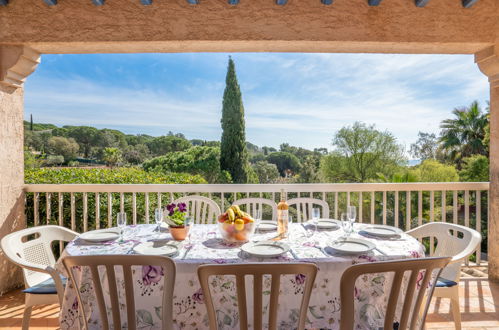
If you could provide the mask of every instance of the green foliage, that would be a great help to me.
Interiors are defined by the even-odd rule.
[[[26,147],[25,146],[24,153],[24,165],[25,169],[30,169],[37,168],[41,167],[42,163],[42,160],[38,158]]]
[[[460,166],[462,159],[475,154],[487,155],[487,148],[484,142],[488,120],[488,116],[483,113],[477,101],[474,101],[469,107],[457,108],[452,111],[455,118],[443,120],[440,126],[442,128],[441,137],[442,147],[445,151],[449,159],[455,162]]]
[[[64,163],[64,157],[61,155],[48,155],[44,161],[44,164],[48,166],[51,166],[60,165]]]
[[[299,172],[301,168],[301,164],[298,158],[294,155],[288,152],[275,152],[270,154],[267,158],[268,162],[276,165],[279,172],[281,176],[285,177]]]
[[[221,140],[221,145],[220,168],[229,172],[235,183],[246,183],[248,180],[248,155],[246,147],[245,131],[244,110],[240,88],[238,83],[233,60],[230,57],[228,67],[226,78],[226,86],[223,97],[223,103],[221,125],[223,130]]]
[[[142,164],[145,160],[149,159],[151,155],[149,150],[147,146],[143,144],[138,144],[134,145],[130,145],[127,147],[125,152],[123,156],[127,163],[133,164],[134,165],[138,165]]]
[[[29,148],[35,151],[39,151],[45,153],[48,149],[48,141],[52,136],[50,131],[31,131],[25,130],[24,141],[24,145]]]
[[[377,130],[373,124],[369,126],[363,123],[357,122],[350,127],[344,127],[337,132],[333,140],[333,144],[336,148],[334,153],[321,162],[321,174],[323,179],[327,181],[334,182],[340,180],[339,182],[364,182],[377,179],[380,173],[386,176],[391,176],[405,160],[402,146],[398,145],[396,139],[391,133]]]
[[[432,133],[418,132],[418,139],[415,143],[411,144],[410,153],[415,157],[421,160],[432,159],[437,159],[438,150],[439,146],[438,143],[438,139],[436,135]]]
[[[93,146],[99,144],[99,132],[96,128],[87,126],[64,126],[64,128],[68,129],[68,136],[74,138],[80,146],[80,147],[83,152],[85,158],[89,157]]]
[[[192,147],[185,151],[170,153],[164,156],[154,158],[144,163],[143,168],[147,171],[174,172],[180,172],[203,175],[209,183],[218,182],[221,176],[220,163],[220,149],[213,147]],[[225,174],[224,176],[225,180],[227,178]]]
[[[48,151],[52,154],[59,155],[63,155],[63,161],[67,162],[70,160],[75,158],[79,149],[78,143],[72,138],[67,138],[60,136],[52,136],[48,141]]]
[[[419,165],[413,170],[413,174],[417,177],[419,182],[452,182],[459,181],[459,177],[456,169],[454,165],[449,165],[443,164],[435,160],[428,159]]]
[[[150,141],[154,139],[152,136],[144,134],[140,134],[136,135],[125,135],[125,139],[128,145],[135,146],[140,144],[144,145],[148,143]]]
[[[485,182],[489,181],[489,159],[482,155],[475,155],[463,159],[462,169],[459,173],[460,181],[471,182]]]
[[[179,137],[172,135],[167,136],[163,136],[157,137],[147,142],[146,144],[150,151],[154,156],[159,156],[164,155],[171,152],[183,151],[189,149],[191,146],[190,142],[184,138]]]
[[[24,126],[25,130],[40,131],[50,130],[56,128],[58,127],[52,124],[35,123],[31,123],[31,121],[24,121]],[[31,126],[32,124],[32,128],[31,130]]]
[[[385,175],[381,174],[379,174],[379,178],[381,182],[390,183],[403,183],[414,182],[418,182],[420,178],[417,175],[413,170],[407,169],[403,169],[395,173],[390,177],[386,177]]]
[[[298,182],[305,183],[313,183],[320,182],[319,175],[319,169],[321,156],[316,154],[312,154],[314,155],[309,155],[305,157],[305,158],[302,162],[301,171],[300,169],[299,175]]]
[[[58,169],[50,168],[41,168],[39,169],[25,169],[25,183],[28,184],[169,184],[173,183],[184,184],[194,184],[207,183],[201,176],[180,173],[169,173],[147,172],[139,168],[116,168],[112,169],[106,168],[62,168]]]
[[[284,143],[280,145],[280,151],[290,153],[294,155],[301,161],[302,161],[307,157],[315,154],[313,153],[315,152],[299,147],[292,146],[287,143]]]
[[[274,183],[279,177],[279,172],[276,165],[270,163],[266,161],[259,161],[252,165],[253,172],[254,171],[258,178],[259,183],[265,184],[266,183]]]
[[[122,154],[120,149],[116,148],[105,148],[104,150],[104,154],[103,159],[106,163],[108,166],[113,167],[117,166],[122,160]]]

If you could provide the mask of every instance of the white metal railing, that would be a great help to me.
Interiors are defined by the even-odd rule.
[[[199,194],[209,197],[218,203],[222,210],[229,206],[234,200],[247,197],[261,197],[279,201],[281,188],[285,190],[289,198],[298,197],[311,197],[324,200],[329,203],[331,212],[330,217],[336,218],[349,205],[358,205],[358,218],[360,222],[389,224],[406,230],[430,221],[440,221],[458,223],[482,232],[482,222],[487,223],[489,182],[470,183],[452,182],[450,183],[365,183],[343,184],[113,184],[32,184],[25,185],[28,222],[35,226],[44,223],[53,223],[69,227],[74,230],[85,231],[104,226],[112,227],[114,215],[119,211],[131,214],[132,223],[148,223],[153,209],[187,194]],[[476,255],[477,263],[480,263],[480,249]]]

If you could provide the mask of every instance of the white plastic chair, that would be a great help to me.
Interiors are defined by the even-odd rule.
[[[154,266],[161,267],[163,272],[163,279],[161,283],[162,293],[161,318],[162,324],[161,329],[168,330],[173,330],[173,296],[176,273],[175,261],[167,257],[150,255],[94,255],[90,256],[65,256],[62,261],[74,288],[79,288],[79,283],[73,271],[73,267],[89,267],[101,323],[99,329],[124,329],[121,317],[120,292],[124,291],[125,305],[126,328],[132,330],[137,329],[136,308],[134,296],[135,296],[132,266]],[[88,305],[87,301],[81,297],[80,290],[76,290],[79,306],[85,329],[89,329],[87,317],[84,306]],[[116,281],[116,269],[122,269],[124,285]],[[107,314],[110,309],[112,316],[112,328]],[[109,295],[110,306],[106,306],[106,300],[104,295]],[[98,273],[105,268],[106,276],[102,276]],[[108,290],[103,289],[104,280],[106,281]]]
[[[245,211],[250,214],[255,219],[259,210],[263,213],[263,205],[269,205],[272,211],[272,216],[270,220],[277,221],[277,204],[273,201],[268,199],[262,198],[245,198],[234,201],[233,205],[245,205],[246,207]],[[264,219],[267,220],[269,219]]]
[[[435,289],[434,297],[451,298],[451,309],[456,329],[461,329],[461,317],[459,305],[459,284],[462,261],[475,252],[482,239],[480,233],[470,228],[463,226],[449,223],[437,222],[431,222],[411,230],[406,233],[420,240],[424,238],[431,238],[436,239],[436,247],[434,252],[430,251],[430,256],[448,256],[452,258],[448,266],[443,270]]]
[[[216,223],[218,218],[221,214],[220,207],[212,200],[203,196],[195,195],[189,195],[177,199],[172,203],[186,203],[187,207],[187,214],[194,218],[194,223],[199,224],[212,224]]]
[[[62,303],[65,281],[54,267],[56,261],[52,251],[52,241],[71,241],[79,234],[64,227],[49,225],[47,226],[39,226],[22,230],[9,234],[2,238],[1,243],[1,247],[5,255],[9,259],[15,264],[23,268],[25,287],[25,306],[22,324],[22,329],[28,329],[32,308],[33,306],[47,304]],[[29,236],[34,236],[33,239],[28,240]]]
[[[312,198],[308,198],[302,197],[304,198],[294,198],[287,201],[287,203],[290,207],[295,206],[297,213],[297,222],[305,222],[312,219],[312,209],[316,206],[320,206],[322,209],[321,218],[329,218],[329,206],[327,202],[319,199]]]

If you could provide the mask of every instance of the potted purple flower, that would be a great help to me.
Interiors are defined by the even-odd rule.
[[[165,215],[164,218],[169,227],[170,232],[172,236],[175,240],[184,240],[187,236],[190,228],[191,218],[187,216],[187,207],[185,203],[171,203],[166,206],[164,211]]]

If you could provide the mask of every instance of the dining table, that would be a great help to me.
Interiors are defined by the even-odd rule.
[[[94,243],[78,238],[68,243],[61,257],[85,255],[136,254],[136,247],[142,243],[151,241],[157,244],[174,244],[179,249],[172,257],[176,264],[176,277],[173,301],[174,329],[208,329],[208,321],[203,294],[197,276],[197,267],[203,264],[280,263],[310,262],[319,266],[308,309],[306,329],[339,329],[341,309],[340,292],[340,282],[342,274],[348,267],[360,263],[425,257],[424,246],[417,240],[401,231],[394,237],[383,237],[366,235],[363,230],[371,224],[355,223],[351,238],[359,238],[373,243],[375,248],[367,252],[358,254],[339,253],[329,247],[346,235],[340,226],[329,230],[321,230],[308,223],[290,223],[288,238],[284,239],[290,250],[279,256],[267,258],[251,255],[241,250],[241,243],[226,242],[220,234],[217,224],[194,224],[186,241],[174,241],[165,227],[159,232],[157,226],[152,224],[129,225],[125,228],[124,239],[100,243]],[[386,305],[390,291],[390,274],[373,274],[361,277],[357,280],[354,293],[357,329],[370,329],[382,327],[384,314],[382,308]],[[138,266],[133,272],[137,327],[143,329],[161,329],[161,270],[151,266]],[[235,278],[228,276],[213,276],[210,281],[220,330],[238,328],[238,314]],[[278,314],[278,329],[292,329],[296,325],[305,280],[302,274],[281,276],[281,281]],[[99,311],[93,290],[90,270],[81,268],[73,271],[84,305],[90,329],[100,329]],[[65,290],[60,316],[60,329],[73,329],[79,326],[79,309],[76,290],[69,280]],[[252,242],[269,240],[276,237],[276,231],[257,231],[251,238]],[[268,319],[266,305],[269,299],[270,278],[264,278],[263,320]],[[101,282],[106,293],[107,281],[103,271]],[[57,268],[66,276],[66,272],[59,258]],[[249,311],[252,305],[251,291],[248,299]],[[249,321],[251,325],[253,312],[249,312]],[[120,293],[120,299],[125,300],[124,293]],[[121,277],[117,269],[117,282]],[[107,318],[112,321],[110,310]]]

